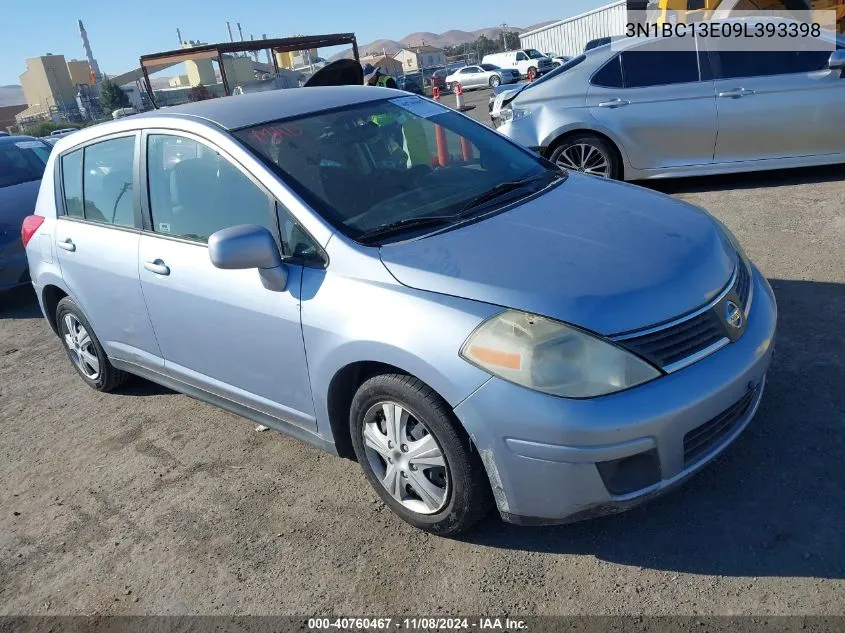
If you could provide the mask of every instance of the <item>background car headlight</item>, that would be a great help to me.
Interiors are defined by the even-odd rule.
[[[516,120],[522,118],[531,114],[529,110],[522,109],[508,108],[501,108],[499,115],[505,122]]]
[[[573,398],[587,398],[611,393],[632,387],[660,376],[658,370],[636,356],[606,341],[560,322],[540,316],[513,310],[507,310],[487,320],[472,333],[462,347],[460,354],[464,359],[501,378],[535,390],[554,395]]]

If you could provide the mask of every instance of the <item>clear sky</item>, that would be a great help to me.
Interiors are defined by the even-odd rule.
[[[92,49],[103,73],[115,75],[136,68],[139,55],[179,47],[175,28],[180,27],[183,39],[217,42],[228,40],[225,22],[229,20],[237,38],[235,22],[241,23],[245,39],[265,33],[270,37],[337,32],[355,32],[360,45],[380,38],[399,39],[412,32],[425,31],[440,33],[450,29],[471,30],[495,26],[502,23],[522,27],[542,21],[560,19],[600,6],[610,0],[565,0],[561,2],[525,3],[512,0],[477,0],[458,2],[451,0],[428,0],[418,3],[399,0],[370,3],[357,0],[205,0],[201,2],[182,0],[142,0],[138,2],[122,2],[118,0],[9,0],[3,3],[4,26],[0,44],[0,85],[19,84],[19,76],[25,69],[25,59],[48,53],[63,54],[67,58],[84,59],[84,52],[78,32],[77,19],[84,21]]]

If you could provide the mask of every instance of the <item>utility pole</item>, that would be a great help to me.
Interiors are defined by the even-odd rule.
[[[503,45],[503,49],[506,53],[508,51],[507,40],[507,39],[505,35],[507,24],[505,23],[500,24],[502,30],[501,31]]]

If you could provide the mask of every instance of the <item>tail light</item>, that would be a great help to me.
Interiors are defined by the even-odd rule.
[[[30,215],[23,220],[21,232],[21,237],[24,248],[26,247],[35,233],[45,220],[44,216]]]

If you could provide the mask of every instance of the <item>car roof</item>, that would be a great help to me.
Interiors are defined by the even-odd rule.
[[[26,141],[38,141],[44,143],[41,139],[26,135],[12,135],[8,136],[2,135],[4,136],[0,136],[0,144],[12,144],[17,142]]]
[[[197,118],[212,122],[230,131],[275,120],[298,116],[344,106],[400,96],[399,91],[373,86],[325,86],[274,90],[212,99],[162,108],[131,116],[133,123],[148,117],[160,118],[170,116]]]

